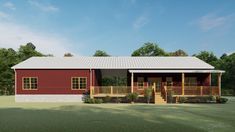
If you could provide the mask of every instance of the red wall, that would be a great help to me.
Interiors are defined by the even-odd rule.
[[[17,88],[16,90],[17,94],[81,94],[85,92],[90,89],[90,70],[16,70],[17,74]],[[22,87],[22,77],[38,77],[38,90],[23,90]],[[86,90],[72,90],[71,87],[71,77],[87,77],[87,86]]]

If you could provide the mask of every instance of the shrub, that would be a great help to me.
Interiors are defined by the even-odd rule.
[[[224,104],[229,100],[227,98],[217,97],[216,99],[216,103],[220,103]]]
[[[97,104],[99,104],[103,103],[103,100],[102,99],[96,99],[93,101]]]
[[[214,96],[210,96],[208,100],[206,101],[208,102],[212,102],[216,101],[216,97]]]
[[[84,92],[82,95],[82,101],[86,102],[84,101],[88,98],[90,98],[90,92]]]
[[[99,104],[103,103],[103,100],[101,99],[90,98],[86,98],[84,101],[84,103],[93,104]]]
[[[129,100],[131,103],[135,103],[133,102],[136,101],[138,98],[138,93],[129,93],[129,95],[128,93],[126,97],[128,101]]]
[[[152,96],[152,88],[148,88],[144,90],[144,97],[145,97],[148,104],[149,104],[150,100]]]
[[[174,91],[170,90],[168,90],[167,97],[167,102],[172,103],[173,103],[173,99]]]
[[[186,103],[187,99],[186,97],[179,97],[179,101],[178,99],[179,103]]]
[[[88,103],[91,104],[95,103],[94,99],[90,98],[86,98],[84,101],[84,103]]]
[[[119,103],[123,100],[121,98],[117,97],[115,100],[116,103]]]
[[[107,103],[111,102],[111,97],[110,96],[106,96],[105,98],[104,96],[104,103]]]
[[[235,91],[232,89],[222,89],[222,95],[225,96],[231,96],[235,94]]]

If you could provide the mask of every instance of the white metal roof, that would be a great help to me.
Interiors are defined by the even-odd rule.
[[[195,57],[59,57],[32,57],[12,67],[12,69],[214,69],[214,67]]]
[[[226,71],[220,70],[129,70],[130,73],[223,73]]]

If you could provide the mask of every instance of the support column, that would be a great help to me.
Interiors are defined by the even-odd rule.
[[[90,69],[90,98],[93,98],[93,94],[94,88],[92,84],[93,78],[92,79],[92,74],[93,70]]]
[[[90,69],[90,88],[92,85],[93,78],[92,75],[93,70]]]
[[[132,71],[131,76],[131,93],[133,93],[134,83],[134,73]]]
[[[182,73],[182,95],[184,95],[184,89],[185,79],[185,75],[186,74]]]
[[[218,73],[218,74],[217,78],[218,76],[217,80],[218,84],[219,96],[221,96],[221,79],[222,73]]]
[[[209,86],[211,86],[211,80],[212,78],[211,73],[209,73]]]

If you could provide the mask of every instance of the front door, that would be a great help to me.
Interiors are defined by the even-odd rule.
[[[151,77],[149,78],[148,79],[148,84],[151,88],[154,84],[155,82],[156,85],[156,91],[159,92],[161,91],[161,86],[162,78],[160,77]]]

